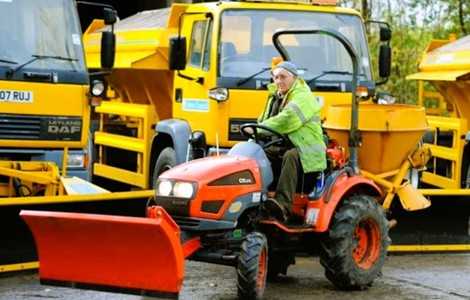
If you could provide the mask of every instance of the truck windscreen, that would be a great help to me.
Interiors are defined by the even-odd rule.
[[[10,75],[21,69],[35,72],[52,71],[57,71],[58,74],[71,72],[78,73],[86,73],[86,67],[83,50],[80,26],[78,22],[74,1],[66,0],[1,0],[0,5],[0,76],[5,76],[10,70]],[[71,77],[65,75],[62,77]]]
[[[226,86],[234,88],[262,88],[268,83],[271,77],[270,69],[272,58],[281,56],[274,46],[272,40],[273,34],[280,29],[317,28],[327,28],[336,30],[346,36],[351,42],[361,59],[360,70],[360,80],[372,84],[373,80],[371,69],[369,53],[365,34],[361,19],[356,15],[336,13],[305,11],[247,10],[227,10],[222,13],[219,38],[219,82]],[[338,91],[350,91],[352,78],[352,62],[344,47],[335,39],[325,35],[311,35],[300,34],[281,36],[280,40],[299,71],[299,76],[305,79],[312,88],[329,86],[327,82],[335,82],[334,88]]]

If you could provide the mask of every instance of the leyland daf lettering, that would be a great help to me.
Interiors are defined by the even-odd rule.
[[[82,131],[83,121],[81,118],[71,117],[67,118],[55,117],[45,117],[41,119],[41,138],[47,140],[57,140],[72,141],[76,141],[80,140],[81,135]]]
[[[48,132],[51,133],[77,133],[81,132],[81,121],[65,120],[49,120],[48,128]]]
[[[0,90],[0,102],[11,102],[28,103],[32,103],[33,101],[33,92],[29,91],[25,91],[5,90]]]

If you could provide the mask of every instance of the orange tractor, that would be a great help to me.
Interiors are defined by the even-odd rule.
[[[255,130],[254,140],[237,144],[226,155],[196,159],[172,168],[160,175],[156,184],[156,206],[149,207],[146,218],[38,211],[22,211],[21,216],[27,222],[35,237],[40,263],[40,276],[42,283],[173,298],[178,298],[184,276],[184,260],[188,259],[232,266],[236,267],[238,299],[262,299],[267,278],[286,273],[288,267],[293,264],[297,253],[318,254],[326,276],[334,285],[342,289],[364,289],[371,286],[382,270],[390,243],[389,232],[390,223],[383,205],[383,191],[371,180],[360,173],[358,162],[358,149],[362,141],[358,123],[359,100],[370,97],[363,88],[360,93],[353,89],[351,111],[351,127],[346,133],[349,138],[349,158],[333,139],[329,139],[327,153],[328,167],[323,173],[324,180],[317,180],[317,174],[303,174],[305,185],[295,196],[292,214],[298,219],[282,223],[271,217],[262,204],[269,194],[274,175],[263,148],[272,145],[281,145],[287,140],[280,133],[257,124],[244,124],[242,130],[249,127]],[[353,86],[359,86],[359,57],[346,37],[337,31],[326,29],[298,29],[279,31],[273,37],[273,42],[285,61],[290,59],[279,39],[280,35],[299,34],[322,34],[332,37],[343,45],[351,57]],[[266,141],[256,133],[258,128],[272,132],[274,138]],[[420,132],[413,140],[410,150],[416,146],[424,131]]]

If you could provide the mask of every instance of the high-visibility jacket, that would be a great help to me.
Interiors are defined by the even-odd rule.
[[[320,111],[321,107],[316,98],[312,93],[309,87],[303,79],[297,78],[290,89],[284,97],[280,105],[280,110],[278,114],[269,118],[270,110],[277,89],[274,83],[268,84],[268,89],[270,93],[266,107],[264,111],[258,119],[258,122],[279,132],[287,136],[300,153],[301,164],[305,173],[323,171],[326,167],[326,146],[324,142],[320,116]],[[259,131],[262,134],[267,132]]]

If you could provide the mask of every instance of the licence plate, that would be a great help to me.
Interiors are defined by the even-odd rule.
[[[0,102],[11,102],[28,103],[32,103],[33,101],[33,92],[29,91],[6,90],[5,90],[0,90]]]

